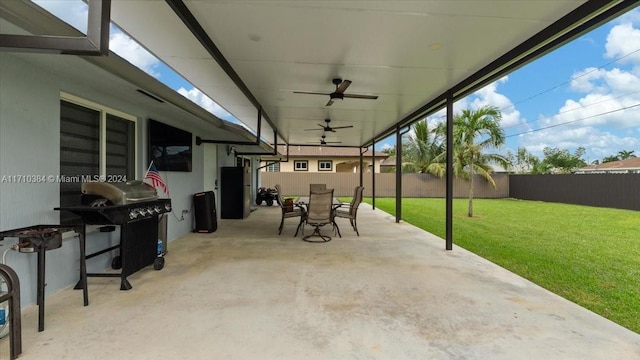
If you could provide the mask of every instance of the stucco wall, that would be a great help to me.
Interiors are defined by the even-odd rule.
[[[25,175],[59,175],[59,137],[60,93],[63,91],[137,117],[137,149],[136,178],[141,178],[147,168],[147,118],[153,118],[192,132],[197,132],[187,124],[199,122],[187,113],[179,124],[160,113],[155,113],[117,94],[103,92],[98,84],[87,86],[67,76],[61,77],[52,72],[30,63],[9,53],[0,52],[0,176]],[[55,183],[5,183],[0,183],[0,231],[39,224],[59,224],[59,213],[53,209],[59,205],[59,185]],[[204,190],[205,177],[202,169],[215,167],[221,152],[211,151],[205,160],[203,147],[193,145],[193,172],[160,172],[169,188],[174,214],[168,214],[168,239],[172,240],[192,231],[192,194]],[[78,281],[79,253],[77,238],[64,239],[62,248],[47,252],[47,281],[46,293],[51,294]],[[36,255],[10,251],[7,255],[7,264],[16,270],[21,281],[22,305],[36,303]],[[87,254],[118,243],[119,235],[117,231],[112,233],[89,233],[87,240]],[[100,272],[109,267],[112,259],[109,255],[102,255],[87,261],[89,272]],[[0,243],[0,251],[6,250],[17,241],[8,238]],[[182,210],[189,210],[183,221],[179,220]],[[114,285],[114,291],[119,291],[119,285]],[[82,306],[79,292],[78,305]],[[212,180],[207,178],[209,187]]]

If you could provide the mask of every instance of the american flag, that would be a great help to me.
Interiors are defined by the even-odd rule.
[[[166,184],[162,178],[154,163],[152,162],[144,178],[145,179],[149,179],[151,180],[151,184],[154,188],[161,187],[163,191],[164,194],[168,194],[168,188]]]

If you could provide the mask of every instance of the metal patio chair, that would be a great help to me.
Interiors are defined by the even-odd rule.
[[[314,227],[314,232],[310,235],[304,236],[303,240],[310,242],[327,242],[331,240],[331,237],[324,235],[320,233],[320,228],[325,225],[333,224],[333,205],[332,207],[334,189],[328,189],[324,190],[312,191],[309,198],[307,213],[303,226],[303,235],[304,233],[304,224],[308,224]],[[315,241],[310,239],[313,237],[319,237],[322,241]]]
[[[281,222],[279,226],[279,236],[282,231],[285,218],[295,218],[299,217],[300,219],[294,236],[297,236],[298,233],[306,216],[306,213],[304,209],[296,204],[290,203],[285,204],[285,200],[282,194],[282,191],[278,183],[275,187],[277,192],[278,202],[281,208],[282,213]]]
[[[326,190],[326,184],[309,184],[310,192],[312,192],[322,190]]]
[[[359,233],[357,227],[357,211],[359,206],[362,201],[364,187],[356,186],[354,190],[353,200],[348,204],[349,208],[341,209],[341,207],[336,208],[334,212],[334,226],[337,231],[339,236],[341,237],[339,228],[335,222],[335,218],[344,218],[349,219],[351,226],[359,237]]]

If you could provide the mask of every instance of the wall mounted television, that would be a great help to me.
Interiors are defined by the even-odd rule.
[[[149,160],[153,162],[158,170],[163,171],[173,171],[192,172],[192,133],[184,130],[179,129],[150,118],[148,127],[149,131],[148,137],[149,143]]]

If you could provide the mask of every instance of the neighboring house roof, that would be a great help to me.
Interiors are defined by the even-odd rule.
[[[395,166],[396,164],[396,157],[394,156],[390,156],[386,155],[389,156],[381,162],[380,165],[381,166]]]
[[[640,171],[640,156],[635,158],[630,158],[623,160],[618,160],[595,165],[592,165],[578,169],[575,173],[601,172],[610,172],[614,171],[618,172],[627,171]]]
[[[305,157],[309,158],[316,157],[359,157],[361,152],[360,148],[341,147],[319,146],[300,146],[294,145],[289,147],[289,157]],[[278,151],[281,155],[285,155],[288,153],[285,145],[278,145]],[[376,158],[387,158],[389,155],[383,152],[376,151],[375,154]],[[364,157],[371,157],[373,154],[371,150],[366,150],[363,154]],[[263,158],[271,158],[275,156],[263,156]]]

